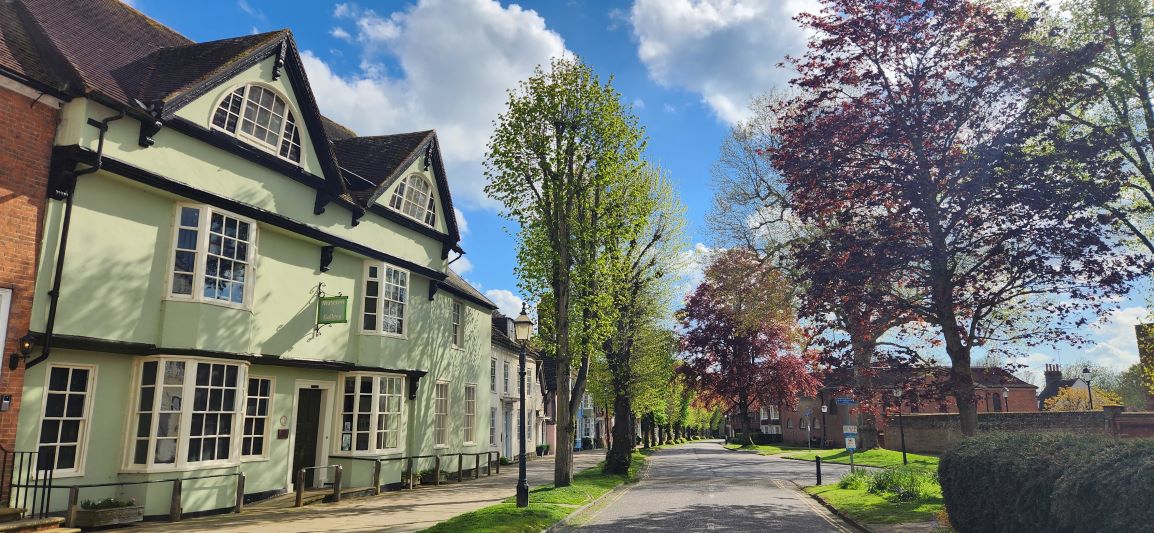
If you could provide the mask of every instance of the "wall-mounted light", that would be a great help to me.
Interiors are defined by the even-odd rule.
[[[27,360],[32,351],[34,343],[34,338],[30,332],[19,339],[18,342],[17,349],[19,353],[10,354],[8,366],[10,370],[17,370],[21,360]]]

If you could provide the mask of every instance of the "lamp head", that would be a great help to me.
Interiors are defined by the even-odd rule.
[[[527,314],[525,304],[523,301],[520,315],[514,319],[514,332],[515,340],[519,342],[527,342],[531,336],[531,332],[533,323]]]
[[[18,344],[18,349],[21,355],[26,357],[31,354],[33,346],[33,338],[30,332],[19,339]]]
[[[903,392],[901,388],[894,388],[893,391],[893,395],[898,398],[902,397]]]
[[[1008,387],[1003,387],[1002,392],[1003,399],[1004,398],[1008,398],[1009,392],[1009,391]]]
[[[1090,379],[1091,375],[1091,371],[1088,367],[1084,367],[1082,370],[1082,376],[1084,380],[1088,382]]]

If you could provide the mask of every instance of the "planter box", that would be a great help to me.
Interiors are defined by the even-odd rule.
[[[109,526],[139,522],[143,520],[143,506],[134,506],[95,510],[89,509],[76,509],[74,523],[70,527],[88,528]]]

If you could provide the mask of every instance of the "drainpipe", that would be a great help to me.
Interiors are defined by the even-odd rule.
[[[64,261],[66,253],[76,182],[76,177],[97,172],[102,168],[105,136],[111,122],[125,117],[126,112],[122,109],[118,114],[106,118],[100,121],[89,119],[87,123],[99,129],[99,134],[95,165],[74,172],[70,190],[66,191],[56,191],[58,195],[62,195],[65,202],[65,210],[61,230],[61,234],[55,266],[53,283],[52,288],[48,293],[50,300],[42,351],[38,357],[26,363],[26,368],[30,368],[47,359],[51,351],[54,327],[62,279]]]

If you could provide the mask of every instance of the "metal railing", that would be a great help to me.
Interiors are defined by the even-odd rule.
[[[241,472],[230,473],[159,480],[152,480],[57,486],[47,487],[51,489],[68,489],[68,501],[65,526],[71,527],[75,520],[76,513],[79,508],[79,493],[81,488],[114,487],[166,483],[172,483],[170,498],[169,522],[177,522],[183,520],[183,510],[182,503],[183,485],[185,481],[231,477],[236,477],[234,513],[239,513],[243,510],[244,500],[245,474]]]
[[[41,468],[39,451],[10,451],[0,446],[0,478],[6,479],[3,502],[7,507],[18,507],[26,510],[29,518],[42,518],[48,515],[51,502],[51,490],[54,479],[54,470]]]
[[[341,491],[343,467],[340,465],[324,465],[301,468],[297,471],[295,481],[295,507],[301,507],[304,505],[303,500],[305,489],[305,475],[308,470],[322,470],[333,469],[334,473],[333,480],[333,495],[332,493],[333,502],[339,502],[341,498]]]

